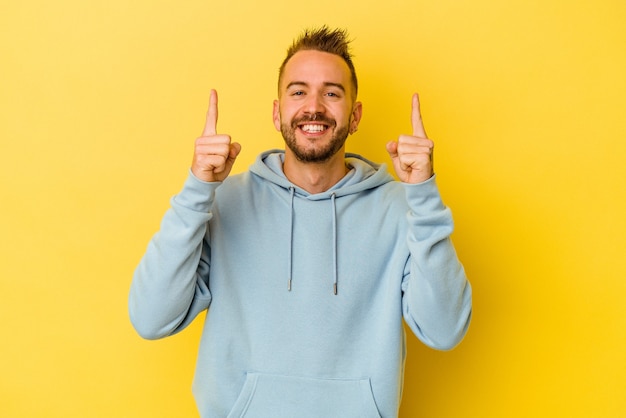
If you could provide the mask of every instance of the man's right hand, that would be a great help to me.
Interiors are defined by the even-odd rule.
[[[231,144],[231,139],[229,135],[217,135],[217,128],[218,111],[217,96],[217,91],[211,90],[208,113],[207,111],[206,122],[202,136],[196,139],[195,143],[194,154],[191,169],[192,173],[199,179],[208,182],[222,182],[229,174],[235,161],[241,150],[241,145],[235,142]]]

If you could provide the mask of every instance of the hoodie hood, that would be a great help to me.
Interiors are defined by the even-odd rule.
[[[386,165],[374,163],[357,154],[347,153],[345,160],[350,170],[343,178],[327,191],[320,193],[312,194],[290,182],[286,177],[283,171],[283,166],[285,154],[284,150],[271,150],[259,155],[250,169],[252,173],[284,189],[290,196],[289,226],[288,273],[287,290],[292,291],[293,277],[294,214],[294,201],[296,197],[314,201],[328,200],[332,226],[332,262],[333,280],[332,289],[336,296],[338,292],[338,261],[337,234],[338,224],[336,199],[368,190],[393,181],[393,177],[386,171]]]
[[[251,172],[287,190],[293,189],[296,194],[311,200],[318,200],[331,199],[331,196],[340,197],[361,192],[395,180],[388,172],[385,164],[377,164],[357,154],[346,153],[345,161],[350,170],[340,181],[328,190],[322,193],[312,194],[290,182],[283,173],[283,165],[285,154],[284,150],[270,150],[259,155],[256,160],[250,168]]]

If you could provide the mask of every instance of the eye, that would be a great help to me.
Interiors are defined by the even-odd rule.
[[[304,92],[300,90],[299,90],[292,92],[291,95],[294,96],[303,96],[304,94]]]

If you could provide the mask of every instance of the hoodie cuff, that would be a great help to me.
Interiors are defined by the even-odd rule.
[[[403,183],[407,200],[412,212],[416,215],[424,215],[429,214],[435,211],[446,209],[441,197],[436,181],[436,175],[435,175],[423,182],[415,184]]]
[[[205,213],[210,211],[213,202],[216,189],[223,183],[221,182],[206,182],[199,179],[189,170],[188,176],[183,186],[183,188],[173,199],[172,203],[190,210]]]

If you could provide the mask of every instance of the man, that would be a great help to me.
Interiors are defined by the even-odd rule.
[[[212,90],[204,133],[197,139],[190,174],[181,192],[174,199],[135,274],[130,293],[129,309],[132,322],[142,337],[153,339],[168,336],[185,328],[200,312],[207,310],[193,387],[201,417],[396,417],[401,396],[405,350],[402,317],[421,341],[437,349],[451,349],[462,340],[471,317],[471,289],[449,238],[453,228],[449,210],[443,205],[436,186],[432,163],[433,142],[427,138],[421,119],[417,94],[413,96],[412,112],[413,135],[404,135],[386,145],[400,182],[393,180],[384,167],[345,151],[345,139],[358,128],[363,106],[357,99],[357,80],[344,31],[325,28],[306,32],[291,46],[279,74],[278,98],[273,107],[274,123],[285,139],[286,149],[269,151],[260,155],[247,173],[228,176],[242,146],[217,131],[218,104],[216,92]]]

